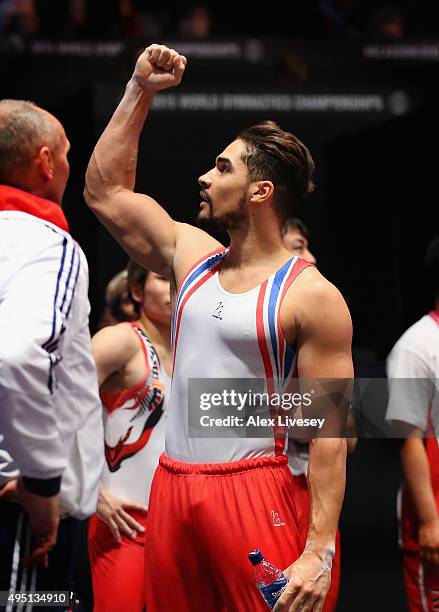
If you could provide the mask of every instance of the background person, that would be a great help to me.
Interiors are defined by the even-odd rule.
[[[97,326],[98,330],[104,327],[124,321],[129,321],[136,318],[136,312],[133,306],[133,303],[129,293],[127,280],[128,274],[128,270],[124,269],[113,276],[107,285],[105,292],[105,302],[103,310]]]
[[[143,610],[145,605],[144,584],[145,531],[151,482],[164,446],[171,363],[170,329],[171,317],[169,280],[130,262],[127,269],[126,283],[136,316],[134,322],[124,322],[101,329],[93,338],[93,353],[97,368],[105,421],[105,464],[96,513],[89,521],[89,552],[92,574],[95,612],[104,612],[111,609],[137,611]]]
[[[0,105],[0,472],[1,539],[0,591],[71,590],[75,548],[80,519],[94,513],[103,461],[102,424],[95,366],[92,358],[89,328],[88,267],[83,251],[70,235],[61,204],[69,173],[68,153],[70,145],[60,122],[47,112],[31,103],[18,100],[1,100]],[[28,570],[19,564],[27,558],[28,563],[39,562],[43,567]]]
[[[282,228],[282,236],[283,242],[286,248],[295,253],[310,263],[315,265],[317,261],[314,255],[309,248],[309,233],[307,228],[301,219],[290,215],[286,220]]]
[[[410,612],[433,611],[437,609],[439,586],[439,452],[438,444],[439,424],[439,236],[428,245],[425,261],[426,278],[432,301],[432,310],[404,332],[391,351],[387,359],[387,372],[389,380],[389,397],[386,417],[397,425],[400,431],[405,431],[406,437],[402,444],[400,454],[405,483],[398,497],[398,516],[400,523],[400,544],[403,554],[403,566],[405,586]]]

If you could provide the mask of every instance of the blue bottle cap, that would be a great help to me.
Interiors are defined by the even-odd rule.
[[[259,563],[264,560],[264,556],[260,550],[257,549],[252,551],[248,554],[248,557],[250,561],[253,565],[257,565]]]

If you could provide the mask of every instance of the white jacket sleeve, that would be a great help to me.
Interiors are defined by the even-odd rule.
[[[74,271],[75,244],[70,238],[48,231],[51,235],[46,248],[42,249],[27,260],[23,260],[9,280],[4,279],[0,297],[0,431],[4,436],[4,446],[14,459],[23,476],[40,479],[52,479],[60,476],[66,466],[66,452],[60,440],[57,411],[54,400],[57,364],[63,357],[63,334],[68,323],[69,308],[73,295],[76,281]]]

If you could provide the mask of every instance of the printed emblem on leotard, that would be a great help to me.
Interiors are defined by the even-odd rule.
[[[121,466],[122,462],[136,454],[144,448],[148,442],[153,430],[163,415],[164,393],[164,386],[160,379],[160,363],[156,353],[148,338],[138,329],[144,341],[148,352],[151,370],[144,386],[126,401],[119,409],[122,413],[126,429],[124,434],[120,436],[116,444],[112,447],[105,440],[105,458],[110,472],[116,472]]]
[[[212,317],[216,318],[217,319],[222,320],[223,318],[222,313],[223,315],[224,303],[221,301],[219,301],[215,308],[213,314],[212,312]]]
[[[133,430],[133,425],[129,426],[126,432],[119,440],[115,446],[109,446],[105,441],[105,455],[108,467],[111,472],[116,472],[120,467],[122,462],[137,453],[146,446],[154,428],[159,421],[163,413],[163,402],[164,398],[161,390],[155,388],[150,391],[161,397],[150,403],[146,400],[142,400],[136,414],[130,421],[131,422],[141,414],[150,413],[146,419],[142,430],[139,437],[133,442],[128,442]],[[151,408],[152,404],[157,407]],[[159,399],[159,405],[156,404]]]

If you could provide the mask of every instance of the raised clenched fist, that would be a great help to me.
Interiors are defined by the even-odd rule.
[[[133,75],[133,79],[143,88],[148,91],[154,93],[160,90],[175,86],[181,82],[187,61],[185,57],[174,50],[162,45],[152,44],[140,55],[137,61]]]

